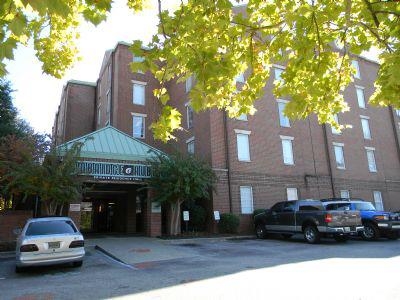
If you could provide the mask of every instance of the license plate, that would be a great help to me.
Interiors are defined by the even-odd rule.
[[[350,232],[351,231],[350,227],[344,227],[344,231],[346,232]]]
[[[55,249],[60,248],[60,242],[48,242],[48,248],[51,249]]]

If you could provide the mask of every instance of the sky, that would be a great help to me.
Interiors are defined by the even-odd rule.
[[[125,1],[115,0],[110,14],[107,21],[96,27],[90,24],[83,24],[81,28],[81,36],[78,42],[78,46],[82,60],[75,64],[61,80],[42,73],[40,62],[36,58],[32,47],[19,47],[15,52],[15,59],[7,63],[8,74],[7,78],[11,83],[14,90],[13,94],[14,104],[19,111],[20,117],[28,122],[37,132],[50,134],[55,116],[60,100],[63,86],[70,79],[93,82],[97,80],[105,51],[114,48],[119,41],[130,42],[137,39],[149,41],[155,32],[158,21],[156,6],[156,1],[152,0],[153,8],[140,13],[136,15],[125,6]],[[167,5],[172,5],[178,1],[170,0]]]

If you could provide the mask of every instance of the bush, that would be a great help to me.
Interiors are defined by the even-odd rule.
[[[225,214],[221,214],[219,224],[218,224],[220,232],[223,233],[237,233],[240,222],[240,220],[238,216],[230,213],[223,213]]]
[[[253,212],[253,218],[258,214],[262,213],[266,210],[264,209],[255,209]]]

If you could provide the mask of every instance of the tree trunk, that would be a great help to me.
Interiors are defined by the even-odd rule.
[[[172,203],[170,203],[170,223],[169,230],[170,230],[169,234],[172,235],[176,235],[180,233],[180,217],[181,205],[182,201],[178,200],[176,202]]]

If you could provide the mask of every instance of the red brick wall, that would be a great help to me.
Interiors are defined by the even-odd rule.
[[[28,219],[33,217],[32,211],[5,211],[0,213],[0,243],[4,242],[9,243],[7,242],[12,242],[16,240],[16,236],[13,232],[14,229],[18,228],[22,229]]]

